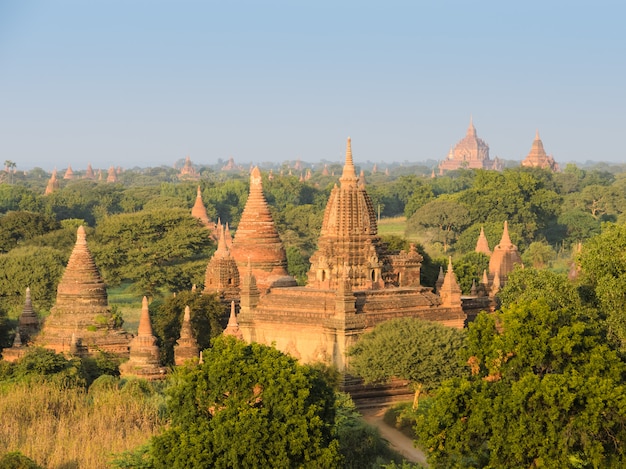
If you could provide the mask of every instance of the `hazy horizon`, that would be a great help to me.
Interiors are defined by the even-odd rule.
[[[211,165],[232,156],[238,163],[280,162],[299,159],[309,162],[342,161],[347,136],[351,136],[355,162],[422,162],[442,159],[465,134],[471,116],[479,136],[490,146],[490,156],[519,161],[528,154],[537,129],[548,152],[560,163],[596,161],[623,163],[626,157],[622,142],[626,96],[624,85],[626,33],[621,24],[625,7],[618,2],[520,2],[355,2],[298,4],[286,1],[256,2],[74,1],[5,1],[0,3],[0,159],[15,161],[18,170],[36,167],[85,169],[89,162],[94,168],[170,166],[188,154],[196,165]]]

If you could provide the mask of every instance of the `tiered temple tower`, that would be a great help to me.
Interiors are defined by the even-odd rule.
[[[463,327],[466,317],[460,302],[453,297],[443,305],[441,297],[433,293],[432,289],[420,286],[419,275],[422,258],[413,246],[408,253],[390,254],[378,236],[375,213],[364,185],[356,175],[352,158],[351,143],[348,139],[345,163],[339,185],[332,190],[325,212],[317,251],[312,258],[308,284],[304,287],[272,288],[263,296],[258,294],[252,269],[243,277],[241,289],[241,307],[238,322],[245,340],[275,345],[281,350],[305,362],[321,361],[335,366],[342,372],[348,367],[348,350],[361,334],[382,322],[396,317],[413,317],[437,321],[452,327]]]
[[[200,178],[200,175],[193,166],[189,156],[187,156],[184,164],[180,171],[179,176],[180,179],[189,180],[196,180]]]
[[[227,235],[224,227],[220,222],[218,230],[218,247],[209,262],[206,269],[203,294],[216,293],[225,306],[230,305],[231,301],[239,302],[239,296],[240,276],[237,264],[235,260],[231,255],[230,251],[227,245]]]
[[[472,119],[470,118],[469,126],[465,137],[457,143],[455,147],[451,150],[446,159],[440,163],[439,168],[440,174],[449,170],[455,170],[460,168],[477,169],[491,169],[500,170],[502,166],[498,159],[491,160],[489,156],[489,147],[484,140],[478,138]]]
[[[236,261],[241,272],[249,263],[253,274],[256,278],[257,284],[262,293],[271,287],[280,286],[296,286],[296,280],[287,273],[287,266],[286,253],[274,224],[267,202],[263,194],[261,172],[256,166],[252,171],[250,177],[250,192],[239,223],[231,248],[231,254]]]
[[[522,162],[521,165],[525,167],[538,167],[557,172],[559,168],[553,157],[547,155],[544,149],[543,144],[539,136],[539,132],[537,131],[529,153]]]
[[[349,279],[352,289],[367,289],[384,287],[388,270],[386,268],[387,252],[377,233],[376,217],[372,202],[363,184],[356,175],[352,157],[351,140],[347,140],[346,159],[339,185],[332,189],[325,211],[317,250],[310,259],[311,265],[308,275],[308,286],[314,288],[336,289],[344,275],[343,268],[347,265],[351,270]]]
[[[87,244],[84,226],[80,226],[77,231],[77,241],[69,259],[67,267],[57,288],[56,302],[45,322],[41,333],[34,343],[58,352],[65,352],[69,351],[73,333],[88,354],[101,350],[128,357],[128,345],[131,337],[116,324],[109,308],[105,283],[99,273]]]
[[[499,244],[495,247],[489,263],[489,278],[492,288],[492,294],[496,294],[493,288],[494,283],[499,288],[503,287],[506,283],[508,276],[518,264],[523,267],[522,259],[518,251],[517,246],[513,245],[510,239],[508,229],[508,222],[505,221],[502,237]]]
[[[160,351],[157,343],[157,339],[154,335],[149,314],[148,301],[144,295],[142,302],[142,307],[137,336],[133,338],[130,344],[130,357],[128,361],[120,365],[120,375],[125,376],[132,375],[151,380],[163,379],[165,377],[166,369],[160,365]]]
[[[183,364],[188,361],[198,359],[199,355],[199,349],[197,341],[193,336],[191,325],[190,310],[189,306],[185,306],[184,315],[179,338],[174,347],[174,352],[175,364],[178,366]]]

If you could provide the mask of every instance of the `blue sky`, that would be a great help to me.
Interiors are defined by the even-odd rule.
[[[388,1],[384,2],[270,1],[59,1],[0,0],[0,160],[14,160],[19,170],[35,167],[84,169],[89,161],[96,168],[170,165],[188,154],[195,163],[208,164],[233,156],[237,162],[342,160],[346,138],[351,135],[355,161],[421,161],[444,158],[452,145],[464,136],[471,115],[479,136],[490,145],[491,156],[520,160],[528,153],[537,128],[546,149],[559,163],[589,160],[619,162],[626,161],[626,35],[624,2],[530,1]]]

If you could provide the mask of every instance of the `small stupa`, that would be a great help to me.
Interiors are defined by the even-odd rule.
[[[484,232],[484,228],[481,226],[480,232],[475,249],[475,252],[480,253],[482,253],[490,257],[492,253],[489,247],[488,241],[486,237]]]
[[[231,307],[229,319],[227,326],[223,332],[223,335],[228,336],[232,336],[240,340],[243,340],[243,334],[240,329],[237,320],[235,308],[235,303],[233,300],[231,303]]]
[[[88,164],[85,175],[85,179],[94,180],[95,178],[95,176],[91,163],[88,163]]]
[[[69,180],[74,179],[74,174],[70,164],[68,166],[64,175],[63,179]]]
[[[492,290],[491,294],[494,295],[493,288],[496,284],[496,276],[497,278],[497,288],[499,289],[505,286],[509,274],[514,270],[516,264],[523,267],[522,260],[518,250],[517,246],[513,245],[510,239],[508,228],[508,222],[505,220],[502,237],[499,244],[494,249],[489,264],[489,277],[491,282]]]
[[[448,266],[439,294],[442,301],[442,306],[447,307],[461,307],[461,289],[459,285],[455,274],[453,270],[452,261],[450,256]]]
[[[128,347],[131,336],[123,330],[112,315],[109,307],[106,286],[96,266],[87,244],[85,228],[81,225],[77,230],[77,240],[57,289],[56,303],[43,325],[42,331],[35,340],[35,344],[59,352],[69,351],[72,333],[81,340],[89,354],[102,350],[122,356],[128,356]]]
[[[198,359],[199,353],[199,349],[197,341],[193,336],[191,325],[190,310],[189,306],[185,306],[184,315],[179,338],[174,347],[174,359],[177,366],[181,365],[188,361]]]
[[[37,333],[39,332],[40,322],[38,317],[34,311],[32,304],[30,287],[26,287],[24,306],[19,318],[19,331],[21,335],[21,339],[23,343],[27,343],[33,340]]]
[[[120,374],[123,376],[136,376],[150,380],[164,379],[166,370],[160,363],[160,351],[157,343],[157,339],[154,335],[149,314],[149,310],[147,297],[144,296],[142,302],[142,309],[139,323],[137,336],[133,338],[130,344],[130,357],[128,361],[120,365]]]
[[[197,194],[194,205],[191,210],[191,215],[199,220],[204,226],[208,228],[212,231],[213,225],[210,221],[208,217],[207,211],[202,199],[202,191],[200,185],[197,188]]]
[[[113,183],[117,182],[117,174],[114,167],[112,166],[110,166],[107,177],[106,182],[109,183]]]
[[[57,178],[57,172],[56,168],[55,168],[52,173],[51,177],[46,187],[44,195],[49,195],[59,189],[59,182]]]

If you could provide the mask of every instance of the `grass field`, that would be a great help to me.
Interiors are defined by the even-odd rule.
[[[406,219],[403,215],[402,217],[386,218],[381,219],[378,223],[378,229],[379,235],[394,235],[404,237],[405,230],[406,224]]]
[[[108,288],[108,298],[110,306],[117,306],[122,314],[124,321],[123,328],[129,332],[136,333],[138,326],[142,304],[142,299],[132,288],[132,284],[127,283],[115,288]]]

